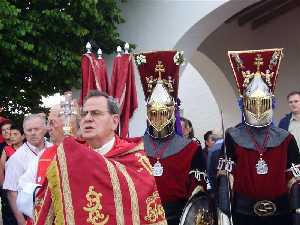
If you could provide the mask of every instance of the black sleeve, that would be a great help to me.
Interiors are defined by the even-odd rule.
[[[298,146],[296,141],[294,137],[295,136],[292,136],[290,141],[288,145],[288,149],[287,164],[287,168],[290,168],[292,165],[293,162],[295,165],[300,164],[300,155]]]
[[[226,131],[225,140],[226,152],[227,158],[229,158],[234,161],[235,161],[234,150],[236,146],[236,145],[233,139],[229,133],[227,132]],[[222,152],[223,152],[222,154],[224,158],[225,154],[224,145],[222,147]]]
[[[224,145],[222,144],[219,148],[213,151],[211,151],[208,153],[207,168],[207,175],[211,185],[211,187],[214,191],[216,187],[217,175],[217,168],[219,163],[219,159],[221,156],[220,157],[221,151],[221,147]]]
[[[206,158],[205,158],[203,150],[202,150],[201,146],[199,146],[194,156],[192,161],[190,170],[195,170],[197,169],[202,172],[206,171]]]

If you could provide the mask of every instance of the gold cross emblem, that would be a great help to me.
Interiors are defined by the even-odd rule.
[[[162,76],[162,74],[160,74],[165,72],[165,70],[164,66],[161,61],[158,61],[158,63],[155,68],[155,72],[158,72],[158,80],[161,80]]]
[[[263,57],[262,59],[261,54],[257,54],[257,55],[255,59],[254,65],[258,66],[257,67],[257,73],[260,72],[260,65],[261,67],[264,63],[263,62]]]

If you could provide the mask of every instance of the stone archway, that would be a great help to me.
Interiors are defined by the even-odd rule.
[[[217,105],[224,110],[225,126],[230,126],[240,121],[240,114],[236,104],[237,94],[235,82],[225,53],[229,50],[262,49],[263,48],[284,48],[284,58],[281,64],[279,77],[275,91],[277,102],[277,107],[275,111],[275,124],[289,110],[286,101],[286,96],[290,91],[299,90],[300,75],[298,76],[300,69],[299,59],[300,45],[300,29],[295,29],[298,25],[300,7],[291,8],[285,12],[265,23],[260,22],[260,26],[253,26],[257,20],[253,19],[254,23],[250,23],[239,26],[237,19],[230,22],[220,24],[220,18],[215,19],[217,15],[226,20],[227,13],[232,12],[231,4],[236,5],[236,1],[230,1],[217,8],[208,15],[202,19],[187,31],[176,45],[176,48],[185,49],[188,60],[196,70],[201,79],[204,79],[210,91],[208,98],[214,98]],[[201,119],[199,115],[188,115],[194,117],[194,121],[201,120],[200,124],[197,129],[201,130],[203,125],[207,128],[215,127],[217,124],[213,122]],[[219,119],[218,111],[211,107],[211,118]],[[189,75],[185,69],[182,74],[184,77]],[[205,104],[205,101],[197,100],[201,106]],[[181,82],[181,87],[185,90],[185,84]],[[215,28],[214,32],[205,33]],[[208,115],[202,115],[203,118],[208,118]],[[300,5],[296,0],[294,4]],[[214,27],[208,27],[209,24]]]

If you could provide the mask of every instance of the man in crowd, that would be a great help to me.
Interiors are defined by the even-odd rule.
[[[12,123],[10,120],[6,119],[5,118],[3,122],[2,120],[1,127],[1,134],[4,140],[5,145],[9,145],[10,143],[10,130]]]
[[[4,166],[7,160],[15,153],[18,148],[22,146],[25,136],[22,128],[14,124],[12,124],[10,128],[10,145],[6,145],[3,150],[2,152],[1,159],[1,165],[3,165],[1,172],[2,173],[4,178],[5,170]],[[8,202],[6,197],[6,193],[4,191],[3,195],[4,194],[2,201],[2,211],[3,223],[9,225],[13,225],[18,223],[15,219]]]
[[[205,146],[203,150],[207,160],[208,156],[209,150],[215,143],[214,135],[212,130],[207,131],[204,135],[204,140]]]
[[[164,213],[156,187],[154,179],[149,168],[149,162],[143,151],[143,145],[140,139],[134,140],[128,140],[120,139],[115,133],[119,123],[119,107],[113,99],[105,93],[93,90],[85,99],[81,115],[80,128],[82,136],[86,144],[80,143],[72,137],[66,137],[63,142],[57,149],[57,154],[47,170],[46,181],[47,185],[43,187],[36,196],[39,209],[35,219],[35,224],[44,225],[47,221],[49,225],[54,222],[64,224],[106,224],[110,225],[119,224],[166,224]]]
[[[46,133],[46,125],[45,116],[42,114],[32,114],[24,118],[23,125],[25,136],[27,141],[15,152],[7,162],[6,167],[5,175],[5,179],[3,189],[7,190],[7,195],[10,205],[19,225],[25,225],[25,219],[22,213],[16,208],[17,188],[18,182],[20,177],[24,174],[30,163],[41,151],[50,146],[50,144],[45,141],[44,136]]]
[[[211,188],[214,192],[216,185],[217,171],[217,167],[219,159],[221,153],[221,149],[223,144],[223,137],[222,132],[216,129],[213,129],[211,132],[211,137],[214,143],[208,150],[207,161],[207,173],[211,186]]]
[[[273,95],[278,74],[279,67],[282,56],[282,49],[264,49],[266,50],[233,51],[228,52],[232,68],[241,97],[240,107],[242,105],[243,123],[226,131],[224,154],[220,160],[218,165],[219,173],[219,187],[218,205],[220,212],[225,213],[228,217],[222,217],[230,221],[232,215],[233,225],[299,225],[300,223],[300,172],[299,168],[300,164],[300,155],[295,139],[289,132],[277,127],[272,124],[273,116]],[[232,207],[232,211],[229,205],[229,187],[231,187]]]
[[[11,144],[4,147],[4,151],[2,152],[1,159],[1,163],[5,164],[6,161],[15,153],[17,149],[23,145],[25,137],[24,135],[23,128],[20,127],[14,124],[11,126],[10,133],[10,142]]]
[[[51,140],[54,145],[42,152],[38,157],[33,160],[24,174],[20,177],[18,187],[17,206],[20,211],[29,217],[28,222],[33,218],[33,201],[35,192],[37,187],[43,185],[45,178],[47,169],[54,158],[56,154],[57,147],[63,142],[64,136],[64,126],[69,126],[71,127],[69,135],[72,135],[76,136],[79,127],[78,120],[78,113],[74,112],[79,110],[77,104],[73,103],[72,109],[74,113],[69,115],[71,119],[68,118],[69,124],[65,124],[64,117],[65,117],[62,105],[55,105],[51,108],[48,116],[47,125],[47,129]]]
[[[194,132],[193,127],[191,121],[186,118],[182,117],[180,117],[180,119],[182,130],[183,136],[188,139],[190,139],[194,138]]]
[[[194,129],[191,121],[188,119],[184,117],[180,117],[180,119],[182,131],[183,136],[187,139],[191,139],[196,142],[200,145],[201,145],[200,141],[195,137],[194,133]]]
[[[288,104],[291,112],[281,119],[278,126],[281,128],[286,130],[292,133],[294,136],[297,142],[298,146],[300,146],[300,92],[298,91],[293,91],[287,95]]]
[[[145,150],[151,162],[152,170],[156,180],[157,187],[165,209],[167,220],[169,225],[178,225],[183,209],[195,188],[202,191],[206,189],[203,177],[206,168],[205,159],[200,147],[195,141],[185,138],[178,134],[180,129],[180,118],[175,116],[178,112],[176,108],[176,102],[178,90],[179,72],[179,66],[180,62],[175,62],[176,51],[161,51],[156,52],[136,54],[137,60],[141,55],[146,58],[145,63],[140,63],[136,60],[144,90],[145,98],[147,105],[147,130],[144,138]]]

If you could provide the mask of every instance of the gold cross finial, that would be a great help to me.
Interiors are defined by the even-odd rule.
[[[260,72],[260,65],[261,67],[264,63],[263,62],[263,58],[261,58],[261,54],[257,54],[256,58],[255,59],[254,65],[258,66],[257,67],[257,72]]]
[[[158,61],[158,63],[155,68],[155,72],[158,72],[159,76],[158,75],[158,80],[161,80],[161,73],[165,72],[165,70],[164,66],[161,61]]]

